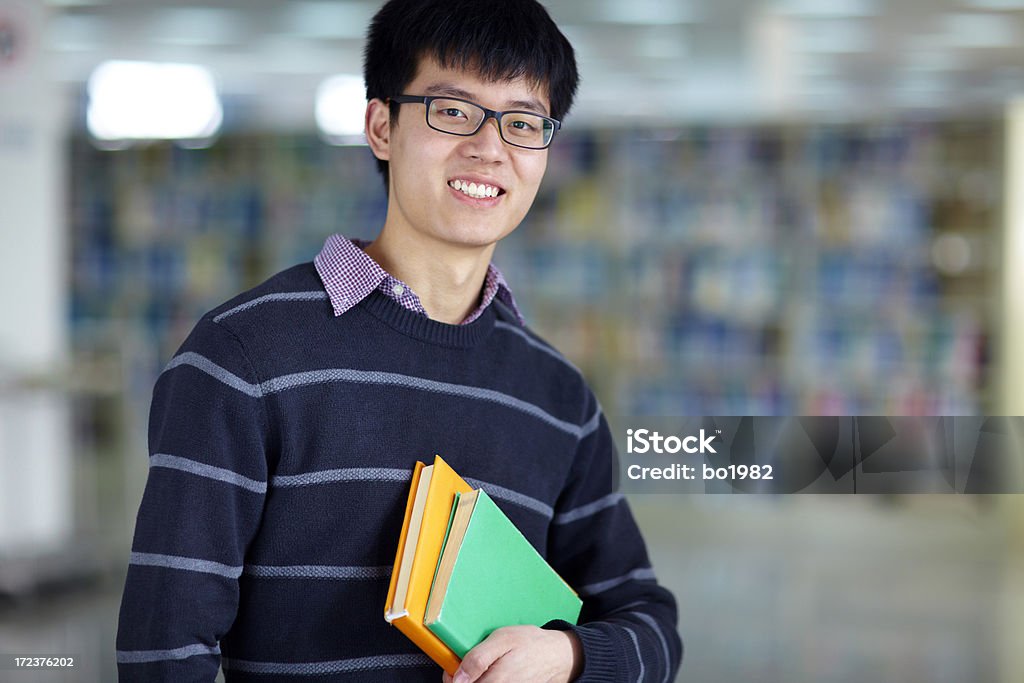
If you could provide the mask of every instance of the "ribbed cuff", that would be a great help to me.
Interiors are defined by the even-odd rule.
[[[572,631],[580,641],[584,660],[580,676],[575,679],[575,683],[621,683],[625,672],[622,668],[626,659],[621,643],[605,630],[589,625],[576,626],[562,620],[555,620],[544,625],[544,628],[555,630]]]

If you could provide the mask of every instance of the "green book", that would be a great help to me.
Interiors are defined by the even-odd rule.
[[[556,618],[575,624],[582,606],[580,598],[548,564],[486,493],[480,489],[457,495],[444,545],[428,600],[424,624],[453,650],[460,658],[498,627],[529,624],[540,626]]]

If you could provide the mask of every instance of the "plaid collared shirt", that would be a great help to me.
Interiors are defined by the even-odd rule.
[[[359,240],[353,241],[339,234],[329,236],[323,248],[313,262],[330,298],[335,315],[341,315],[367,297],[372,291],[377,290],[409,310],[427,316],[426,311],[419,298],[407,284],[388,273],[362,249],[371,243]],[[519,322],[523,325],[523,319],[512,294],[501,272],[491,263],[486,273],[480,304],[461,324],[468,324],[477,319],[496,297],[513,311]]]

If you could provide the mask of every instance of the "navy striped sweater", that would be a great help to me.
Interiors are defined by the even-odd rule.
[[[441,671],[383,617],[383,608],[414,462],[440,454],[472,485],[486,489],[530,541],[585,600],[578,633],[586,662],[580,681],[671,681],[681,659],[674,598],[656,582],[642,539],[624,499],[612,490],[612,441],[600,407],[578,372],[496,301],[475,322],[461,326],[443,324],[407,310],[377,292],[341,316],[335,316],[313,264],[293,267],[204,316],[156,382],[150,418],[150,471],[139,513],[119,620],[117,658],[121,681],[213,681],[220,665],[227,681],[440,681]]]

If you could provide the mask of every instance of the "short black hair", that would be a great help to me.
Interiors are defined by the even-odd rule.
[[[383,100],[398,94],[414,79],[421,59],[433,59],[444,68],[456,68],[473,71],[489,82],[525,78],[542,88],[547,88],[552,117],[561,120],[571,108],[579,78],[573,48],[555,24],[544,7],[535,0],[501,0],[497,3],[478,0],[389,0],[377,13],[370,24],[364,56],[364,73],[367,101],[376,98]],[[388,162],[378,159],[378,167],[388,184]],[[391,103],[392,122],[397,120],[398,105]]]

